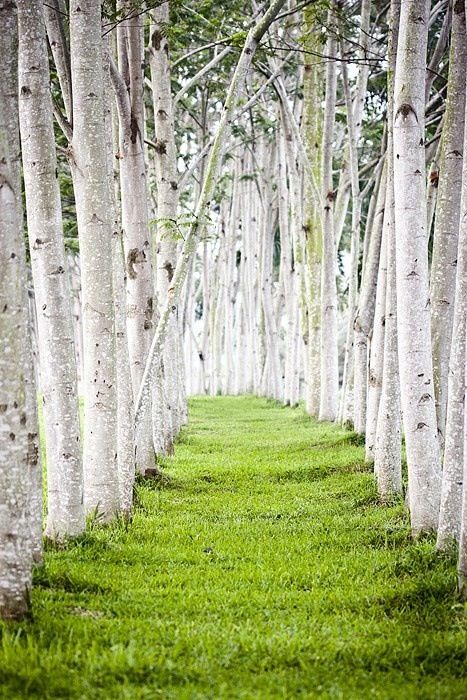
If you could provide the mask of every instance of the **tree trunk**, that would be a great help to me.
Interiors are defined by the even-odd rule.
[[[117,44],[120,79],[112,67],[111,72],[119,106],[120,140],[119,158],[120,170],[120,190],[126,286],[126,316],[128,343],[134,401],[139,390],[146,357],[154,324],[153,319],[154,296],[148,209],[148,196],[144,147],[143,76],[142,66],[143,56],[143,34],[140,17],[132,11],[132,3],[126,0],[119,4],[128,19],[119,23],[117,30]],[[137,469],[141,473],[154,468],[154,452],[151,434],[151,419],[149,414],[144,427],[140,432],[136,450]],[[117,266],[121,251],[114,246]]]
[[[401,396],[409,478],[409,496],[412,530],[414,534],[437,528],[439,512],[441,477],[432,367],[427,252],[425,170],[424,123],[425,104],[424,87],[428,25],[427,1],[423,0],[402,0],[401,16],[395,78],[394,127],[394,155],[397,301],[398,332]]]
[[[3,73],[0,83],[0,341],[0,436],[2,448],[0,452],[0,619],[20,619],[28,612],[32,557],[40,551],[37,545],[32,547],[31,497],[37,498],[31,487],[38,483],[32,468],[29,433],[38,434],[37,424],[33,423],[34,415],[28,414],[28,397],[31,391],[24,351],[30,349],[28,315],[25,293],[27,277],[21,217],[17,154],[18,137],[16,120],[11,120],[12,115],[17,116],[16,55],[17,18],[14,4],[5,0],[0,0],[0,57]],[[39,463],[35,452],[35,464]]]
[[[322,188],[323,209],[322,214],[323,238],[323,258],[321,280],[321,327],[327,331],[321,333],[321,385],[319,419],[333,421],[337,419],[338,405],[338,361],[337,328],[336,249],[334,227],[334,200],[332,160],[333,135],[335,118],[337,74],[335,60],[328,60],[326,67],[326,82],[323,137]],[[326,47],[326,55],[335,57],[337,46],[333,31],[328,36]],[[329,24],[332,25],[332,13],[329,12]]]
[[[441,145],[436,213],[434,232],[430,290],[431,296],[431,327],[432,333],[434,385],[437,415],[438,433],[441,447],[443,451],[446,428],[446,416],[449,360],[453,323],[460,208],[461,200],[466,85],[467,53],[465,10],[463,2],[454,2],[449,63],[448,86]]]
[[[64,246],[62,218],[56,156],[47,49],[41,0],[18,0],[19,42],[19,111],[29,244],[37,314],[39,354],[47,462],[47,483],[48,501],[46,534],[53,539],[79,535],[84,529],[83,488],[76,364],[73,324],[71,312],[69,279]]]
[[[118,510],[116,419],[116,387],[114,319],[112,273],[112,219],[107,172],[106,137],[104,123],[104,90],[103,49],[101,35],[101,4],[93,0],[73,0],[70,4],[71,69],[73,82],[73,123],[72,160],[81,260],[82,284],[84,376],[83,384],[84,402],[84,503],[86,513],[95,513],[104,520],[110,520]]]

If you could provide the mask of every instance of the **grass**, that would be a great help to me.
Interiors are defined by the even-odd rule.
[[[455,597],[455,564],[453,556],[435,554],[432,538],[413,543],[402,503],[383,506],[377,503],[371,471],[364,462],[362,445],[356,436],[332,425],[312,423],[300,410],[286,409],[263,400],[243,397],[191,400],[191,424],[184,430],[174,457],[165,462],[163,480],[139,482],[133,523],[91,529],[65,550],[47,552],[45,566],[36,572],[33,596],[33,621],[3,625],[0,649],[0,692],[2,698],[163,699],[279,698],[406,699],[467,699],[467,631],[465,607]]]

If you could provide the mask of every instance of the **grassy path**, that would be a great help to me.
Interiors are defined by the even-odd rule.
[[[252,398],[193,399],[190,425],[184,432],[175,458],[167,461],[163,484],[139,484],[134,522],[91,531],[66,551],[48,551],[45,568],[37,572],[34,594],[34,622],[4,626],[0,660],[0,687],[3,698],[163,699],[274,698],[413,699],[467,698],[467,631],[465,610],[454,597],[455,575],[452,559],[435,557],[431,540],[412,544],[402,506],[381,507],[376,504],[372,477],[363,461],[363,450],[349,433],[331,426],[313,424],[301,413]]]

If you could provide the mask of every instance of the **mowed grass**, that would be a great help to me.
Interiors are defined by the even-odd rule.
[[[332,425],[313,423],[300,409],[291,410],[258,398],[198,398],[191,401],[191,420],[178,443],[175,457],[165,461],[163,480],[138,483],[133,523],[94,528],[65,551],[47,551],[45,566],[36,572],[31,622],[4,625],[0,662],[0,684],[3,698],[154,699],[282,698],[405,699],[467,698],[467,633],[465,608],[455,596],[455,556],[436,555],[431,538],[413,544],[403,503],[384,506],[377,503],[371,471],[364,463],[361,442],[352,434]]]

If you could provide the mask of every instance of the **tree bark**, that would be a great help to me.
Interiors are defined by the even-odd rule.
[[[84,377],[83,383],[84,401],[84,503],[86,513],[95,513],[103,520],[110,520],[118,510],[115,347],[112,272],[112,223],[107,168],[106,140],[104,122],[104,91],[103,48],[101,36],[101,4],[95,0],[73,0],[70,4],[71,69],[73,84],[73,119],[72,160],[81,260],[82,282]]]
[[[41,0],[18,0],[19,42],[19,111],[29,244],[37,313],[39,354],[47,462],[47,483],[48,501],[46,535],[52,539],[78,535],[84,530],[83,487],[76,363],[73,325],[71,312],[69,279],[64,244],[60,192],[57,177],[57,167],[47,50],[42,4]]]
[[[438,523],[441,481],[439,447],[434,396],[430,325],[426,215],[424,124],[425,101],[424,86],[428,24],[427,2],[423,0],[402,0],[400,27],[395,78],[394,129],[394,158],[397,296],[397,308],[401,396],[409,478],[409,498],[412,530],[414,534],[428,530],[436,530]]]

